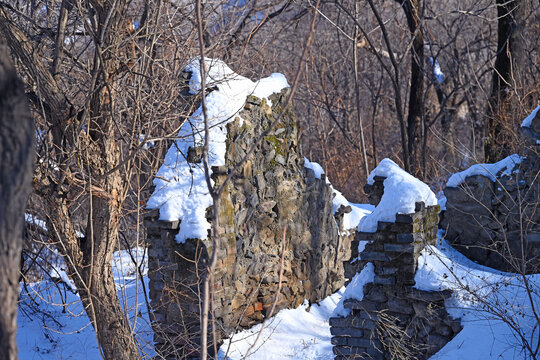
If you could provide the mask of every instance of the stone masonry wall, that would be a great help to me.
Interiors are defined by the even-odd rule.
[[[537,115],[530,128],[522,128],[522,133],[528,142],[525,159],[508,175],[493,174],[497,176],[496,182],[482,175],[469,176],[459,187],[447,187],[444,191],[447,203],[441,226],[446,232],[445,238],[449,240],[455,248],[471,259],[481,264],[504,271],[532,273],[540,272],[540,213],[537,208],[540,203],[540,183],[539,179],[540,167],[540,133],[540,116]]]
[[[338,236],[339,221],[349,209],[343,208],[334,216],[332,202],[333,194],[323,175],[321,179],[316,178],[312,170],[305,168],[296,122],[291,111],[287,110],[277,127],[266,136],[228,184],[220,203],[220,224],[221,246],[218,250],[218,262],[215,277],[213,304],[215,327],[219,339],[235,331],[262,322],[275,300],[278,287],[284,229],[285,237],[284,273],[281,294],[275,310],[299,305],[306,299],[314,303],[339,289],[344,283],[343,261],[350,257],[350,236]],[[165,358],[184,358],[197,357],[199,338],[199,300],[201,275],[211,249],[211,241],[194,239],[180,245],[173,240],[182,223],[158,221],[158,213],[149,215],[146,223],[150,247],[149,256],[150,294],[154,319],[156,350]],[[212,178],[219,186],[252,145],[259,134],[267,128],[280,111],[288,90],[270,97],[273,107],[268,106],[265,101],[249,96],[245,108],[234,121],[228,123],[226,166],[212,168]],[[187,157],[193,163],[200,161],[200,148],[191,148]]]
[[[344,301],[344,307],[351,310],[347,317],[330,318],[333,349],[336,359],[392,359],[396,358],[417,359],[427,359],[441,348],[461,330],[460,322],[450,318],[444,306],[444,301],[452,294],[448,291],[424,291],[413,288],[415,284],[414,277],[420,252],[427,244],[435,244],[437,236],[439,206],[424,207],[424,203],[417,203],[414,214],[396,214],[396,222],[379,222],[376,233],[366,233],[358,232],[352,244],[352,258],[360,258],[347,267],[347,277],[351,278],[369,262],[373,263],[375,274],[374,281],[363,287],[363,300],[348,299]],[[383,189],[382,182],[384,178],[376,177],[374,185],[367,187],[371,202],[375,205],[379,202]],[[369,241],[362,253],[358,254],[357,248],[360,241]]]

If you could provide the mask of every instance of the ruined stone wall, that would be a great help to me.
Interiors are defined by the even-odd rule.
[[[397,214],[395,222],[379,222],[376,233],[366,233],[358,232],[352,244],[352,259],[358,259],[349,264],[346,276],[350,279],[369,262],[373,263],[375,274],[373,282],[365,285],[363,289],[363,300],[346,299],[342,305],[351,312],[347,317],[336,317],[330,319],[333,349],[336,359],[427,359],[441,348],[461,330],[460,322],[450,318],[444,306],[444,300],[452,294],[448,291],[422,291],[414,288],[415,283],[414,278],[420,251],[428,244],[436,244],[439,206],[424,207],[424,203],[417,203],[414,214]],[[376,177],[373,185],[369,187],[370,202],[376,205],[382,195],[384,178]],[[360,241],[369,241],[362,252],[358,255],[358,245]]]
[[[526,152],[526,158],[508,175],[495,174],[498,180],[494,181],[483,175],[468,176],[459,187],[447,187],[444,191],[447,202],[441,226],[446,232],[445,238],[449,240],[455,248],[471,259],[481,264],[500,270],[514,272],[536,273],[540,271],[540,213],[538,209],[540,202],[540,146],[538,140],[539,136],[533,129],[540,129],[540,118],[530,128],[524,129],[523,134],[530,138]]]
[[[220,227],[221,245],[218,251],[218,262],[214,278],[214,320],[218,338],[262,321],[275,301],[278,288],[283,236],[285,230],[284,269],[281,294],[275,310],[298,306],[306,299],[312,302],[320,300],[339,289],[344,283],[343,261],[349,258],[351,236],[338,236],[339,220],[347,209],[343,209],[334,216],[332,202],[333,194],[323,175],[321,179],[316,178],[313,171],[305,168],[296,121],[291,111],[287,110],[277,127],[266,136],[246,162],[242,164],[227,186],[220,203]],[[179,245],[173,240],[182,223],[158,221],[156,212],[146,220],[148,234],[150,291],[154,321],[156,348],[163,356],[173,358],[197,357],[199,338],[199,300],[201,275],[211,249],[211,241],[193,239]],[[241,160],[260,134],[269,127],[272,121],[282,109],[283,101],[287,94],[286,90],[270,97],[272,108],[263,100],[250,96],[244,109],[234,121],[228,123],[226,166],[212,168],[212,177],[216,185],[220,185]],[[200,161],[200,149],[193,148],[188,155],[188,160],[195,163]]]

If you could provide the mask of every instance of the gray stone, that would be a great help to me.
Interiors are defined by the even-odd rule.
[[[346,318],[338,317],[333,317],[329,318],[329,324],[333,329],[333,327],[340,328],[345,328],[350,326],[351,324],[351,320]]]
[[[356,235],[356,239],[363,241],[368,240],[366,241],[371,241],[375,239],[375,237],[376,233],[362,232],[357,232]]]
[[[388,267],[386,266],[382,267],[380,266],[375,269],[375,273],[380,276],[383,276],[394,275],[398,273],[400,269],[397,267]]]
[[[361,329],[352,328],[348,327],[336,327],[332,326],[331,328],[330,326],[330,331],[333,336],[344,336],[359,337],[363,337],[364,333],[365,332]]]
[[[331,344],[335,346],[344,345],[348,345],[348,337],[334,336],[331,339]]]
[[[377,288],[372,288],[368,293],[364,295],[364,298],[369,300],[372,301],[382,303],[387,301],[387,296],[384,290],[380,287],[375,287]]]
[[[390,298],[387,302],[388,309],[394,312],[395,312],[408,315],[413,313],[413,308],[411,304],[408,301],[400,299],[394,298]]]
[[[172,221],[168,221],[153,219],[145,219],[144,223],[145,227],[150,228],[167,229],[174,230],[179,228],[180,221],[178,220]]]
[[[393,285],[397,282],[396,281],[395,277],[383,277],[376,275],[374,278],[373,282],[374,284],[387,285]]]
[[[190,147],[188,148],[187,161],[191,163],[200,163],[202,162],[203,154],[203,148],[202,146],[199,146],[195,147]]]
[[[403,234],[397,234],[396,238],[398,243],[411,243],[415,242],[415,234],[407,233]]]
[[[407,244],[384,244],[384,250],[390,252],[400,252],[400,253],[404,252],[409,253],[413,253],[415,249],[413,245]]]
[[[372,341],[368,339],[359,338],[353,337],[351,337],[347,339],[347,344],[350,346],[358,347],[367,348],[372,346]]]
[[[382,231],[386,229],[386,228],[391,226],[395,223],[390,222],[378,221],[377,226],[377,231]]]
[[[286,161],[284,157],[280,154],[277,154],[275,157],[275,161],[280,164],[282,165],[286,165]]]
[[[333,349],[334,354],[340,356],[338,355],[344,356],[350,359],[352,356],[356,355],[360,355],[360,349],[354,347],[348,346],[334,346]]]
[[[360,255],[360,256],[363,261],[389,261],[389,259],[387,255],[383,252],[382,252],[363,251]]]

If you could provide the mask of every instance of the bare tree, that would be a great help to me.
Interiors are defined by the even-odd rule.
[[[2,308],[0,315],[0,359],[13,360],[17,359],[16,331],[17,327],[17,302],[19,291],[19,275],[24,219],[24,211],[27,199],[31,189],[32,167],[34,156],[34,129],[33,122],[28,109],[22,84],[18,79],[9,57],[9,53],[3,39],[0,37],[0,155],[1,159],[0,166],[0,301]]]
[[[525,0],[496,0],[498,23],[496,57],[492,77],[492,86],[485,126],[486,140],[484,145],[485,159],[488,162],[498,161],[505,156],[509,155],[509,141],[504,136],[505,118],[509,112],[519,110],[520,86],[523,81],[523,66],[526,56],[525,52],[524,29],[527,8]],[[510,124],[511,128],[516,124]]]
[[[66,12],[73,9],[70,2],[62,1],[55,40],[54,60],[49,68],[32,46],[30,39],[11,17],[18,12],[4,4],[0,7],[0,28],[5,35],[9,46],[23,67],[29,88],[36,89],[29,94],[36,112],[42,115],[50,135],[51,141],[42,155],[35,179],[36,192],[42,197],[51,237],[65,259],[91,322],[94,326],[103,356],[109,359],[136,359],[140,355],[133,339],[131,327],[122,310],[116,291],[111,264],[113,251],[118,248],[118,234],[128,178],[124,178],[121,170],[121,151],[117,142],[120,123],[117,111],[117,84],[122,75],[127,71],[129,55],[122,46],[122,39],[129,37],[131,21],[127,18],[128,2],[124,1],[109,2],[98,0],[83,4],[77,2],[74,37],[83,37],[89,52],[81,51],[79,57],[92,66],[86,68],[89,75],[85,80],[84,72],[78,80],[84,83],[87,79],[87,93],[82,96],[85,100],[77,102],[70,89],[66,89],[59,73],[65,52],[66,36]],[[74,216],[73,205],[75,198],[88,200],[85,235],[81,238],[77,232],[81,225]],[[85,70],[82,64],[75,61],[80,70]],[[68,81],[78,81],[72,77]]]

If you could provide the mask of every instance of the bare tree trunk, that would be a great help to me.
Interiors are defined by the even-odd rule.
[[[95,73],[96,80],[96,90],[90,102],[90,126],[88,130],[90,145],[87,149],[87,162],[92,180],[105,194],[91,192],[91,205],[85,239],[81,246],[83,256],[82,277],[88,293],[82,292],[81,298],[87,307],[92,307],[92,312],[88,314],[96,330],[99,342],[106,359],[131,360],[140,358],[130,325],[120,306],[112,271],[112,255],[118,244],[118,235],[123,204],[125,199],[125,182],[118,168],[120,161],[120,150],[117,144],[115,123],[120,121],[115,116],[115,93],[113,89],[121,67],[118,51],[121,38],[119,34],[125,34],[126,20],[123,13],[126,9],[125,1],[115,1],[116,8],[105,2],[95,1],[93,5],[97,12],[97,18],[100,41],[96,40]]]
[[[420,23],[421,13],[421,5],[419,0],[395,0],[400,3],[404,11],[407,20],[407,24],[410,32],[413,37],[413,43],[410,51],[411,57],[411,69],[409,99],[407,122],[407,143],[410,160],[410,171],[414,176],[419,176],[421,171],[419,156],[419,150],[422,143],[421,125],[423,120],[424,106],[423,96],[424,94],[424,78],[423,74],[424,56],[424,41],[423,34]]]
[[[383,60],[376,50],[378,61],[388,74],[392,82],[392,85],[394,89],[394,101],[398,120],[400,128],[403,161],[405,170],[409,172],[413,172],[411,167],[410,160],[411,157],[408,145],[410,141],[408,134],[407,124],[404,117],[402,104],[400,84],[400,78],[399,65],[395,57],[391,44],[388,32],[384,22],[375,6],[373,0],[367,0],[372,11],[380,27],[387,50],[388,56],[392,64],[393,72],[385,65]],[[355,19],[356,24],[366,38],[371,48],[376,49],[376,48],[369,39],[367,32],[360,26],[359,22]]]
[[[19,291],[19,280],[20,258],[22,246],[22,232],[24,224],[24,211],[27,199],[31,189],[32,167],[34,152],[34,126],[27,107],[25,94],[22,85],[17,78],[15,71],[10,62],[9,53],[3,39],[0,38],[0,184],[0,303],[2,307],[0,314],[0,359],[9,360],[17,359],[16,331],[17,327],[17,303]]]
[[[521,79],[522,64],[525,58],[524,42],[522,29],[525,16],[526,7],[523,0],[496,0],[498,20],[498,34],[497,51],[492,80],[492,88],[487,111],[488,116],[485,125],[484,157],[486,162],[494,162],[507,155],[509,151],[509,141],[503,135],[504,121],[509,119],[504,116],[517,109],[516,104],[510,104],[512,95]]]

